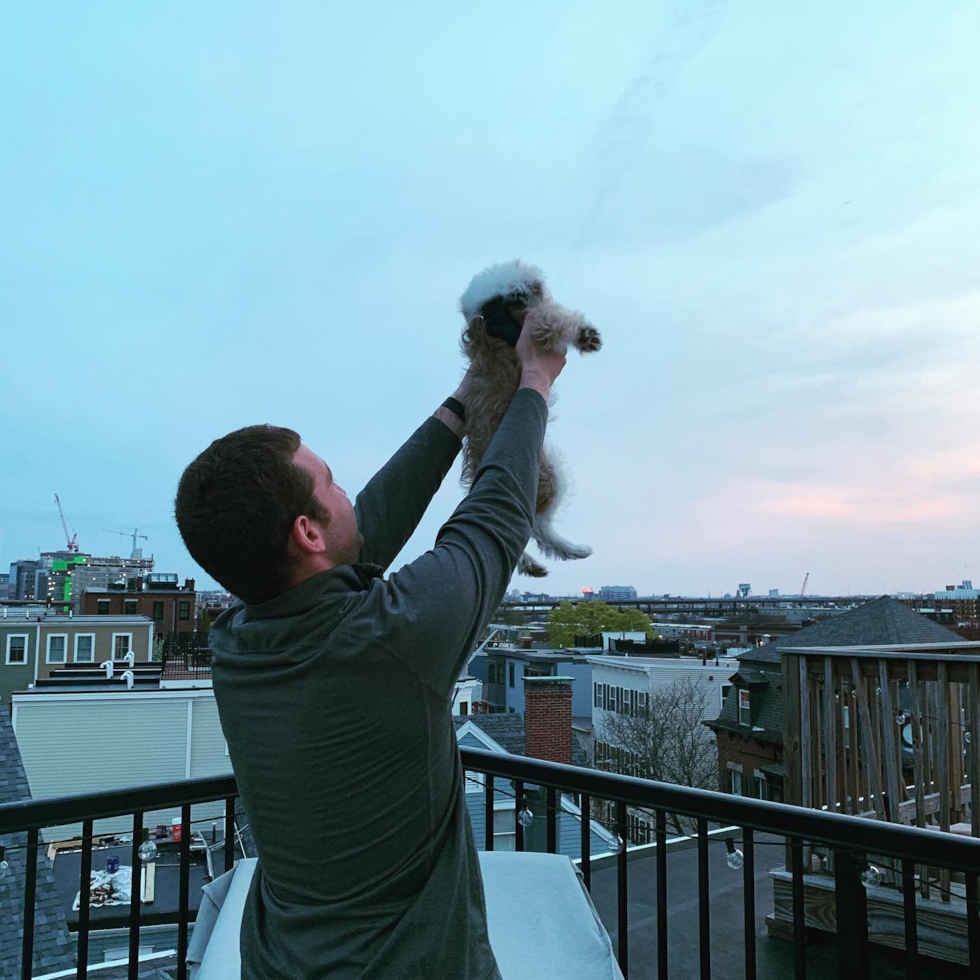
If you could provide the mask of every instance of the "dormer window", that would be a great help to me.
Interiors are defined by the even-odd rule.
[[[751,695],[749,690],[745,689],[740,689],[738,693],[738,720],[740,725],[751,726]]]

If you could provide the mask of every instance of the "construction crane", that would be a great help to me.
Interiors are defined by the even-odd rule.
[[[800,599],[804,598],[808,582],[810,572],[807,572],[800,592]]]
[[[132,539],[132,549],[131,558],[137,557],[137,539],[140,538],[144,540],[148,540],[147,535],[143,534],[139,534],[137,527],[132,532],[126,531],[122,531],[115,529],[101,529],[106,533],[118,534]]]
[[[56,492],[54,498],[58,509],[67,545],[67,552],[76,554],[79,550],[79,546],[77,542],[77,533],[73,532],[70,536],[68,526],[59,496]]]

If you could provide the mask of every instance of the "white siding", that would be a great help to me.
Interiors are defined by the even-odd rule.
[[[230,757],[225,753],[225,742],[221,727],[215,699],[211,696],[206,698],[198,698],[193,701],[191,764],[191,777],[198,777],[222,775],[232,772]]]
[[[15,730],[33,798],[38,799],[184,780],[187,776],[189,755],[192,776],[220,775],[231,771],[212,693],[189,692],[185,695],[135,693],[131,696],[121,692],[102,696],[58,694],[49,696],[27,695],[16,698],[14,717]],[[96,821],[96,832],[123,832],[132,828],[131,816]],[[179,807],[145,814],[146,826],[167,823],[179,816]],[[50,841],[79,835],[81,827],[77,824],[46,829],[44,837]],[[193,819],[209,819],[223,814],[223,803],[194,806]],[[192,706],[191,742],[188,748],[188,705]]]

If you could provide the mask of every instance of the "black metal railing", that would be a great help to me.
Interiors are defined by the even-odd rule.
[[[862,875],[869,857],[892,859],[904,884],[903,911],[907,977],[918,978],[918,910],[915,894],[915,868],[944,868],[963,876],[968,957],[974,976],[980,967],[980,921],[977,884],[980,873],[980,840],[868,819],[712,792],[482,750],[465,749],[460,752],[465,771],[485,774],[486,850],[493,850],[495,780],[506,780],[513,788],[515,849],[525,850],[526,801],[545,790],[546,851],[557,852],[559,793],[577,793],[581,808],[581,868],[586,889],[593,889],[590,816],[592,800],[615,803],[615,831],[625,842],[629,807],[652,811],[655,816],[657,977],[667,978],[669,966],[667,820],[684,817],[696,827],[699,967],[702,980],[711,978],[711,902],[708,854],[709,824],[741,828],[743,862],[744,976],[755,980],[757,969],[755,878],[757,834],[773,834],[785,839],[792,884],[792,925],[796,979],[806,977],[804,886],[805,853],[812,847],[824,847],[832,860],[839,976],[847,979],[869,977],[868,902]],[[42,828],[82,823],[81,902],[78,924],[78,979],[86,978],[90,925],[88,897],[94,820],[132,814],[134,880],[140,864],[138,850],[143,814],[168,808],[181,807],[180,873],[178,923],[178,979],[187,978],[186,955],[191,916],[189,899],[192,805],[225,801],[225,868],[231,868],[234,858],[236,782],[231,775],[48,800],[0,805],[0,836],[26,833],[29,856],[24,883],[24,928],[21,978],[31,980],[39,837]],[[629,977],[629,854],[624,845],[615,854],[617,956],[624,976]],[[130,903],[129,978],[138,977],[140,901]]]
[[[186,679],[198,679],[209,674],[211,666],[211,654],[208,644],[208,633],[194,632],[192,633],[170,633],[165,638],[162,651],[161,679],[167,680]]]

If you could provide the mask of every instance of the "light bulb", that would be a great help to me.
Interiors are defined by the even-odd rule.
[[[617,835],[609,840],[608,843],[609,853],[618,854],[622,852],[624,847],[624,843],[623,838]]]
[[[158,847],[156,843],[150,840],[146,840],[138,847],[138,856],[142,862],[147,863],[156,861],[159,855]]]
[[[882,872],[876,867],[870,864],[868,868],[861,873],[860,878],[862,883],[865,888],[869,888],[878,887],[882,881]]]
[[[526,828],[531,826],[533,822],[533,814],[526,806],[518,813],[518,820],[521,826]]]
[[[840,700],[840,696],[839,692],[835,692],[835,702],[839,702]]]
[[[971,733],[968,731],[964,733],[964,740],[967,744],[971,743],[972,740]]]
[[[900,727],[904,725],[906,718],[905,714],[900,712],[895,719],[896,724]]]
[[[10,874],[10,866],[6,860],[0,860],[0,881],[5,880]]]
[[[729,851],[726,856],[726,861],[729,867],[733,870],[740,870],[744,864],[744,856],[742,851],[736,848],[736,849]]]

